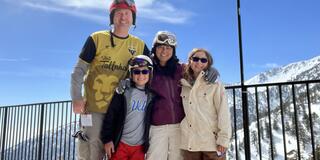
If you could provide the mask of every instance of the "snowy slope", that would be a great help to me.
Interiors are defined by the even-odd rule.
[[[284,82],[300,80],[313,80],[318,77],[319,79],[320,75],[320,56],[318,56],[308,60],[292,63],[282,67],[276,68],[270,70],[257,75],[250,79],[245,82],[245,84],[256,84],[265,83]],[[301,76],[301,75],[306,75],[302,77]]]
[[[264,87],[258,89],[258,101],[260,129],[260,138],[262,159],[271,159],[271,147],[273,145],[274,153],[274,159],[284,159],[284,143],[286,144],[287,158],[297,159],[297,145],[295,125],[293,116],[295,113],[294,106],[292,102],[291,86],[283,86],[282,91],[283,107],[286,111],[284,117],[285,126],[283,128],[281,119],[279,101],[279,92],[278,87],[269,87],[269,94],[271,113],[270,117],[271,121],[271,132],[270,129],[270,124],[267,110],[268,104],[266,88]],[[245,84],[257,84],[309,80],[320,80],[320,55],[311,59],[293,63],[261,73],[246,81]],[[310,141],[310,128],[304,114],[308,113],[308,105],[306,102],[306,85],[296,85],[295,88],[296,93],[297,115],[300,140]],[[254,89],[249,89],[248,99],[249,111],[251,159],[260,159],[259,154],[259,145],[256,109],[255,108],[255,93]],[[316,144],[319,144],[320,122],[320,84],[310,85],[311,105],[311,112],[319,116],[313,116],[314,122],[314,132]],[[241,94],[240,90],[236,90],[236,96],[241,98],[236,98],[237,138],[237,142],[239,155],[238,159],[244,159],[244,148],[246,148],[243,143],[243,131],[241,127],[242,125],[242,119]],[[299,142],[300,150],[302,159],[310,159],[312,151],[311,144]],[[228,156],[228,159],[235,159],[235,144],[233,138],[233,143],[231,144]],[[233,106],[231,92],[227,91],[229,106]],[[283,129],[285,130],[286,143],[283,139]],[[270,143],[270,131],[272,135],[272,145]]]

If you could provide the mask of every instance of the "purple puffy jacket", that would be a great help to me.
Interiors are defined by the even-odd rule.
[[[156,94],[155,102],[152,111],[152,116],[151,125],[155,125],[176,124],[181,122],[185,115],[184,112],[182,104],[182,100],[180,96],[181,92],[180,78],[181,79],[182,78],[183,66],[180,64],[178,64],[174,78],[155,72],[152,81],[151,87],[152,89]]]

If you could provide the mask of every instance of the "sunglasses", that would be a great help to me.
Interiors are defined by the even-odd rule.
[[[144,75],[151,73],[150,72],[150,70],[146,69],[143,70],[135,69],[132,71],[134,73],[132,74],[139,75],[142,73]]]
[[[200,60],[201,63],[207,63],[208,61],[208,59],[206,58],[192,57],[192,61],[194,62],[198,62]]]
[[[168,45],[175,46],[177,42],[176,43],[176,39],[174,35],[166,34],[159,34],[157,37],[157,42],[163,44],[167,43]]]

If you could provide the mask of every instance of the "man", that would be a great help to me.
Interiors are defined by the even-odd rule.
[[[73,107],[73,112],[77,114],[81,114],[81,131],[74,135],[79,138],[77,146],[77,156],[79,160],[93,160],[102,159],[104,154],[103,145],[100,139],[100,132],[103,119],[113,95],[114,91],[120,80],[125,78],[128,69],[127,65],[129,60],[140,53],[148,55],[149,51],[144,42],[136,37],[129,34],[129,30],[136,20],[136,8],[134,0],[114,0],[110,6],[110,25],[112,26],[112,30],[108,31],[99,31],[91,34],[86,41],[80,54],[79,59],[75,67],[71,77],[71,95]],[[84,85],[84,96],[82,96],[82,85]]]

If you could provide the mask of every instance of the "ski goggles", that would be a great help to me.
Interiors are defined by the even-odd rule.
[[[150,70],[146,69],[141,70],[137,69],[133,69],[132,72],[134,75],[140,75],[141,74],[145,75],[150,73]]]
[[[161,34],[157,35],[156,39],[156,43],[163,44],[167,44],[172,46],[176,46],[177,43],[175,35],[166,33],[159,33]]]
[[[208,59],[206,58],[193,57],[191,58],[193,62],[199,62],[200,61],[202,63],[207,63],[208,61]]]
[[[148,61],[144,59],[140,58],[135,58],[135,59],[130,61],[129,64],[131,67],[139,67],[148,66]]]
[[[115,4],[119,4],[124,2],[129,6],[134,6],[135,4],[134,0],[115,0]]]

